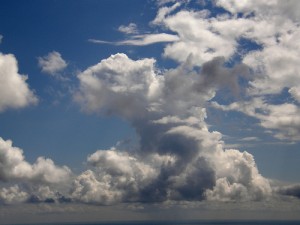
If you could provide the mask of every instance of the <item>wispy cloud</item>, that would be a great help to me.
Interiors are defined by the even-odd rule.
[[[152,34],[136,35],[132,36],[131,39],[120,41],[113,42],[109,41],[100,40],[96,39],[89,39],[88,41],[92,43],[99,44],[103,44],[120,45],[124,45],[143,46],[150,45],[152,44],[166,42],[175,42],[180,40],[180,38],[176,35],[169,34],[165,33],[160,33],[158,34]]]
[[[257,137],[251,137],[253,136],[249,137],[246,137],[241,139],[241,141],[247,141],[245,142],[252,141],[257,141],[261,140]]]

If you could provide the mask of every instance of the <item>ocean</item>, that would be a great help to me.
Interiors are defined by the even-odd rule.
[[[96,222],[90,223],[92,222],[86,223],[53,223],[49,224],[49,223],[43,225],[300,225],[300,221],[270,221],[266,220],[262,221],[221,221],[217,220],[219,221],[145,221],[123,222],[102,222],[94,223]],[[25,224],[28,225],[32,225],[30,224]]]

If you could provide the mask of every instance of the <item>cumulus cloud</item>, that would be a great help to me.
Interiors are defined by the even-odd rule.
[[[219,159],[215,161],[219,164],[218,167],[222,169],[221,171],[217,170],[219,174],[220,179],[217,179],[216,184],[213,190],[208,190],[206,194],[209,200],[234,201],[261,200],[271,195],[272,191],[268,180],[261,176],[259,173],[252,155],[246,152],[241,152],[237,150],[230,149],[219,153],[222,154],[216,157]],[[217,157],[221,156],[220,158]]]
[[[56,51],[51,51],[53,52],[49,52],[48,55],[46,55],[42,57],[38,57],[38,62],[40,69],[41,67],[42,72],[52,75],[54,75],[60,72],[66,68],[68,64],[66,62],[62,57],[60,53]]]
[[[116,54],[107,59],[103,60],[96,65],[89,68],[81,73],[78,77],[81,83],[80,90],[75,97],[83,106],[84,110],[91,111],[106,111],[106,113],[118,113],[125,117],[141,117],[146,109],[146,102],[148,97],[150,98],[156,95],[156,91],[159,81],[155,78],[154,67],[155,59],[147,59],[135,61],[131,60],[124,54]]]
[[[53,160],[42,157],[38,158],[35,163],[31,164],[25,160],[22,149],[13,146],[11,140],[3,140],[0,136],[0,181],[9,184],[16,183],[12,186],[4,187],[0,189],[0,201],[7,203],[14,203],[28,201],[47,201],[62,200],[62,196],[58,194],[59,187],[64,187],[71,179],[72,174],[69,168],[65,166],[61,167],[54,164]]]
[[[24,75],[18,74],[18,68],[17,61],[14,55],[10,54],[4,54],[0,53],[0,112],[1,112],[9,108],[21,108],[32,104],[36,104],[38,100],[33,91],[29,87],[26,81],[28,77]]]
[[[0,191],[0,203],[8,204],[19,203],[25,202],[28,198],[29,197],[28,193],[27,193],[20,189],[18,185],[16,185],[6,188],[1,188]]]
[[[121,202],[127,202],[140,200],[139,199],[140,190],[146,187],[155,176],[157,176],[157,171],[150,166],[125,152],[121,152],[114,149],[110,150],[99,150],[90,156],[88,158],[88,163],[94,167],[94,171],[88,170],[84,172],[75,179],[71,195],[75,200],[89,203],[91,202],[101,204],[111,204]]]
[[[56,183],[63,182],[70,174],[69,168],[65,167],[60,167],[56,166],[52,160],[41,157],[39,157],[35,163],[31,164],[26,161],[24,157],[22,149],[12,146],[12,141],[8,140],[4,140],[0,138],[0,181],[23,180],[27,180],[38,181],[46,183]]]
[[[271,191],[268,181],[259,174],[252,155],[246,152],[242,153],[236,150],[225,150],[220,132],[210,132],[205,122],[206,115],[205,104],[214,97],[218,90],[227,87],[235,92],[238,78],[248,74],[248,68],[241,64],[227,69],[224,64],[224,58],[215,58],[204,64],[199,72],[194,66],[192,55],[176,69],[171,69],[160,75],[155,68],[155,60],[151,59],[132,60],[124,54],[116,54],[87,69],[78,75],[80,82],[80,88],[75,97],[84,110],[91,112],[114,114],[126,119],[135,129],[139,137],[139,148],[131,153],[115,149],[104,151],[100,150],[88,157],[88,162],[94,167],[77,177],[73,187],[72,196],[79,201],[103,204],[110,204],[123,201],[160,202],[171,200],[250,200],[260,200],[270,195]],[[224,194],[225,184],[230,190]]]

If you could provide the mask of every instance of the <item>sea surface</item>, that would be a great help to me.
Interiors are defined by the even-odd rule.
[[[94,223],[96,222],[90,223],[92,222],[86,223],[46,223],[42,225],[300,225],[300,221],[269,221],[265,220],[263,221],[162,221],[145,221],[123,222],[102,222]],[[32,225],[30,224],[25,224],[28,225]],[[33,224],[36,225],[38,224]]]

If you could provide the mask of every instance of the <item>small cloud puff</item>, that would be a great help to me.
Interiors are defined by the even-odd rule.
[[[127,26],[123,25],[119,26],[118,31],[119,31],[126,34],[137,34],[138,32],[137,25],[135,23],[131,23]]]
[[[62,58],[60,53],[55,51],[51,51],[53,52],[48,53],[48,55],[42,57],[38,57],[38,62],[39,66],[42,70],[42,72],[52,75],[55,75],[65,69],[68,65],[64,59]]]

